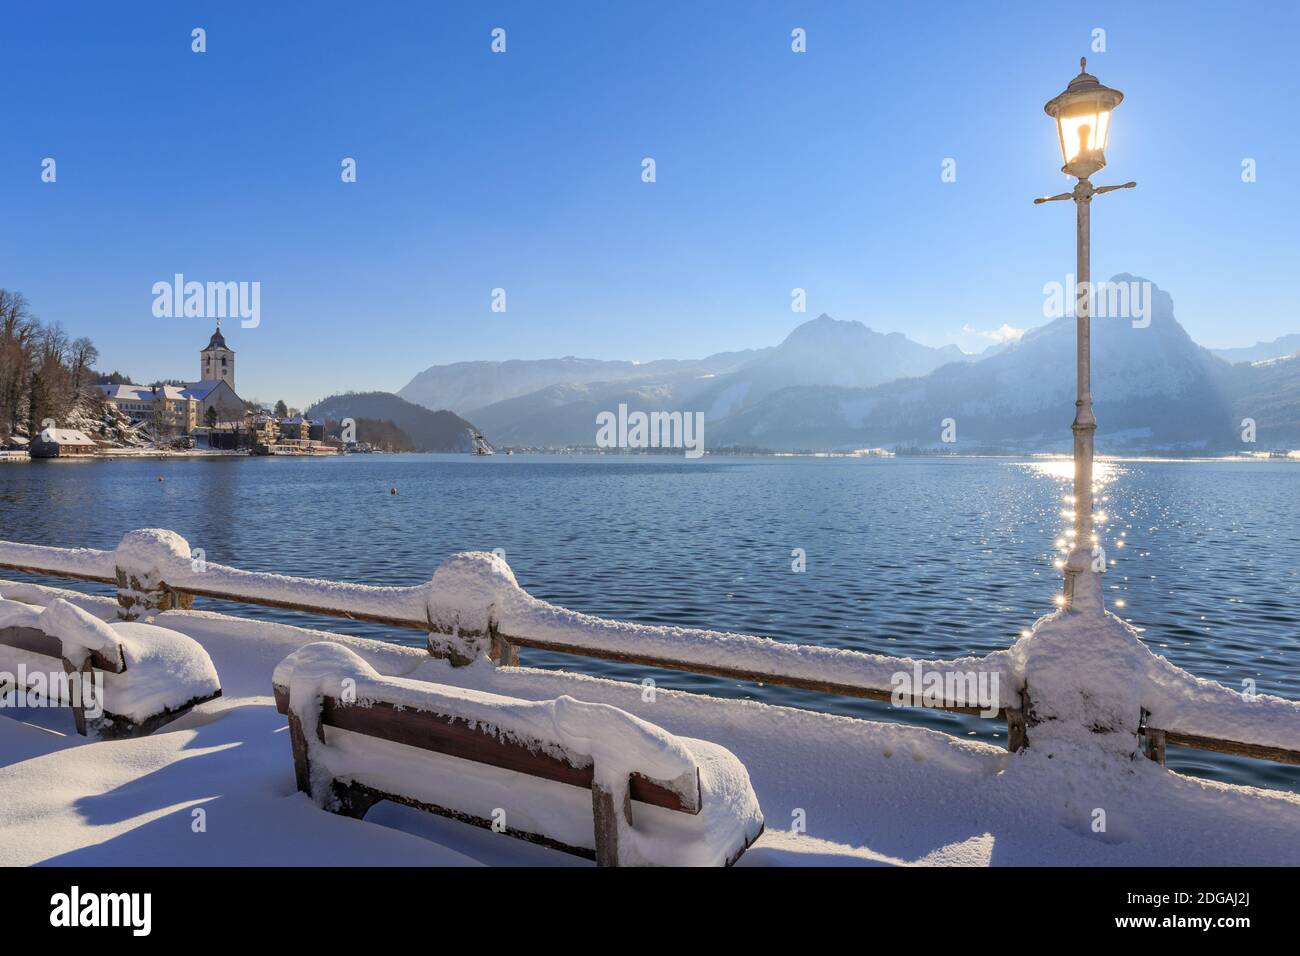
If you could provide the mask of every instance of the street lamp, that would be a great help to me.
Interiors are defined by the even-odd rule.
[[[1036,204],[1073,198],[1077,213],[1076,315],[1077,331],[1077,399],[1073,430],[1075,542],[1064,567],[1063,606],[1077,610],[1103,608],[1100,571],[1094,564],[1093,479],[1094,434],[1096,427],[1090,388],[1090,206],[1093,196],[1137,185],[1134,181],[1114,186],[1094,187],[1088,178],[1105,167],[1104,150],[1107,144],[1112,110],[1123,100],[1122,92],[1103,86],[1096,77],[1086,72],[1086,59],[1080,58],[1081,71],[1063,92],[1045,104],[1044,111],[1056,121],[1064,164],[1061,171],[1079,180],[1071,192],[1035,199]]]

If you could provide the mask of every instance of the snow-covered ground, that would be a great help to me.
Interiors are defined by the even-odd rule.
[[[485,662],[457,669],[416,649],[204,612],[176,611],[158,615],[155,622],[200,642],[222,678],[223,694],[146,738],[97,742],[74,736],[68,710],[32,710],[0,718],[0,863],[124,865],[319,864],[588,865],[579,858],[406,808],[381,803],[362,822],[325,812],[296,791],[287,728],[271,697],[272,672],[288,654],[315,640],[345,643],[381,675],[426,680],[529,701],[562,697],[619,707],[678,736],[711,741],[731,751],[745,765],[766,821],[766,830],[739,866],[833,864],[1300,865],[1300,796],[1181,777],[1136,754],[1131,733],[1079,735],[1069,732],[1070,697],[1055,696],[1061,710],[1030,731],[1031,747],[1022,755],[928,730],[667,690],[645,701],[642,686],[528,668],[497,669]],[[0,582],[0,596],[38,605],[62,596],[108,620],[117,612],[115,602],[32,585]],[[1130,708],[1120,660],[1094,680],[1118,682],[1099,710]],[[1124,652],[1123,635],[1114,631],[1097,637],[1112,653]],[[1049,633],[1029,659],[1060,654]]]

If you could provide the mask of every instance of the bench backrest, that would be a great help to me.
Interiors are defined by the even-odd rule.
[[[0,598],[0,644],[57,659],[65,659],[73,656],[67,652],[74,648],[80,648],[88,654],[91,665],[96,669],[113,673],[123,673],[126,669],[125,657],[120,642],[108,635],[112,640],[89,647],[77,638],[77,633],[70,633],[59,625],[59,615],[48,615],[49,609]],[[84,612],[80,613],[107,629],[107,625]],[[59,600],[70,609],[79,610],[67,602]]]
[[[0,598],[0,645],[59,660],[69,677],[88,678],[92,669],[118,674],[126,672],[125,654],[120,642],[115,639],[106,624],[61,598],[44,608]],[[85,715],[84,697],[79,697],[72,706],[75,725],[78,734],[86,737],[88,730]]]
[[[313,793],[312,741],[325,745],[325,728],[335,728],[591,791],[596,862],[601,865],[617,865],[620,824],[630,827],[632,801],[686,814],[699,814],[702,803],[699,769],[685,747],[665,732],[618,709],[560,698],[554,701],[526,701],[417,681],[379,677],[362,659],[340,644],[320,643],[300,649],[277,668],[274,689],[277,708],[289,718],[298,787],[323,805],[336,803],[339,811],[360,817],[376,800],[390,799],[483,826],[493,826],[490,820],[417,801],[409,794],[382,792],[353,781],[331,781],[331,794]],[[636,755],[644,751],[651,772],[632,769],[614,779],[602,772],[602,759],[622,767],[635,766],[613,756],[616,752]],[[514,834],[588,857],[593,852],[535,834]],[[348,695],[338,690],[345,680],[352,683]],[[601,740],[587,743],[591,736],[608,738],[603,752]],[[580,726],[579,733],[566,733],[566,724]],[[666,770],[670,779],[655,778]]]
[[[321,697],[319,724],[509,770],[590,790],[594,781],[594,766],[576,767],[566,760],[550,755],[539,748],[540,740],[532,746],[499,737],[487,729],[472,726],[462,717],[452,714],[410,710],[387,702],[370,700],[363,706],[346,703],[334,697]],[[695,815],[701,809],[697,770],[696,786],[683,794],[636,771],[630,775],[629,787],[631,800]],[[289,715],[288,688],[276,687],[275,694],[278,712]]]

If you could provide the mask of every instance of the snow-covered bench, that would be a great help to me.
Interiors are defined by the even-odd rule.
[[[297,650],[278,665],[273,678],[277,706],[288,718],[298,788],[325,809],[360,818],[379,800],[393,801],[594,859],[598,865],[731,865],[763,831],[763,819],[745,768],[731,752],[709,742],[677,737],[616,707],[564,698],[534,702],[423,681],[380,676],[364,659],[342,644],[320,641]]]
[[[203,702],[221,695],[218,675],[207,652],[193,639],[166,628],[135,622],[106,622],[59,598],[44,608],[0,598],[0,681],[6,694],[21,690],[47,703],[72,705],[77,733],[110,738],[145,735]]]

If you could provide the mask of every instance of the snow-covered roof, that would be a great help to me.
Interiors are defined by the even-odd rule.
[[[173,401],[183,400],[190,397],[186,392],[188,386],[184,387],[172,385],[151,386],[116,384],[107,384],[98,386],[108,399],[116,401],[125,401],[148,402],[152,401],[160,394]]]
[[[188,383],[183,386],[183,390],[185,397],[200,400],[206,399],[210,393],[223,384],[223,380],[203,380],[196,382]]]
[[[168,400],[176,401],[189,399],[203,401],[215,390],[224,384],[223,380],[202,380],[196,382],[158,386],[156,390],[153,386],[114,384],[105,384],[98,386],[107,399],[118,401],[148,402],[153,400],[158,393],[163,393]]]
[[[50,428],[43,430],[40,434],[41,442],[71,445],[96,445],[95,441],[80,430]]]

